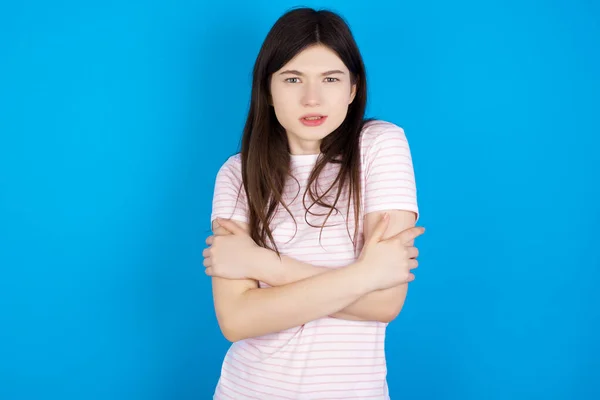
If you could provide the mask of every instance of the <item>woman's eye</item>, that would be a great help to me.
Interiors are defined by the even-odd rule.
[[[285,81],[287,83],[299,83],[299,78],[297,77],[292,77],[290,78],[286,78]],[[325,82],[331,83],[339,81],[339,79],[334,77],[326,77],[325,80]]]

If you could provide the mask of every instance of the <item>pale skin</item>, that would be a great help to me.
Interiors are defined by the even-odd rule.
[[[358,259],[344,268],[331,269],[310,265],[285,256],[280,260],[274,251],[258,247],[248,234],[248,226],[240,222],[227,220],[213,221],[213,235],[206,240],[210,247],[203,252],[206,272],[212,279],[214,305],[220,327],[225,337],[232,342],[277,332],[329,316],[351,320],[372,320],[388,322],[396,318],[404,303],[408,283],[414,279],[411,270],[417,267],[418,250],[413,246],[414,239],[424,232],[423,228],[415,226],[415,213],[391,209],[386,219],[381,212],[366,214],[364,224],[365,244]],[[356,83],[352,82],[350,71],[336,54],[324,46],[312,46],[298,54],[271,77],[270,92],[270,103],[280,124],[285,128],[291,154],[319,154],[321,140],[341,125],[356,94]],[[318,114],[326,117],[324,123],[317,127],[308,127],[303,124],[301,117],[308,114]],[[266,282],[273,287],[259,288],[258,281]]]
[[[336,53],[323,46],[312,46],[300,53],[272,75],[270,87],[272,106],[280,124],[285,128],[291,153],[299,155],[319,153],[321,140],[342,124],[347,115],[348,108],[355,98],[357,86],[352,81],[350,72]],[[315,113],[328,117],[322,125],[315,127],[307,127],[301,123],[300,117]]]

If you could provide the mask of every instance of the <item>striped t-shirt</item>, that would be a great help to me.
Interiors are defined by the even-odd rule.
[[[387,324],[374,321],[354,321],[325,317],[279,332],[239,341],[232,344],[224,359],[219,380],[214,395],[214,399],[345,399],[389,399],[384,343]],[[364,242],[362,234],[364,216],[371,212],[385,210],[410,210],[418,214],[415,180],[410,150],[403,129],[391,123],[383,121],[372,121],[365,125],[360,137],[361,167],[361,202],[358,245],[355,253],[353,242],[355,222],[353,205],[347,218],[348,205],[347,196],[341,196],[336,206],[339,212],[332,212],[322,232],[321,227],[329,210],[314,205],[307,214],[303,202],[303,196],[310,173],[319,155],[291,155],[291,172],[295,179],[289,179],[284,189],[284,199],[295,219],[281,206],[276,213],[271,228],[279,251],[283,254],[316,266],[335,268],[345,266],[355,261]],[[248,222],[246,197],[242,186],[240,154],[228,158],[217,174],[211,220],[219,217]],[[329,187],[339,168],[337,164],[329,164],[318,178],[319,194]],[[306,206],[311,205],[310,196],[306,196]],[[260,287],[269,287],[265,283],[259,282]]]

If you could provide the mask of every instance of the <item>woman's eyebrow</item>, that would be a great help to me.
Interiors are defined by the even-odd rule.
[[[285,70],[280,73],[280,75],[290,74],[293,75],[303,76],[305,75],[301,72],[297,70]],[[324,72],[320,75],[325,76],[327,76],[335,74],[344,74],[344,72],[340,70],[332,70]]]

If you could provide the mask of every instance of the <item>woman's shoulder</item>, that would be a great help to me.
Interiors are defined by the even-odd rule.
[[[361,132],[361,146],[363,150],[367,150],[375,146],[385,145],[387,143],[392,144],[399,141],[406,141],[406,136],[403,128],[395,123],[383,120],[370,120],[365,123]]]
[[[227,158],[224,163],[220,167],[217,175],[217,179],[222,178],[226,178],[230,180],[241,181],[242,173],[241,153],[237,153]]]
[[[222,163],[221,169],[233,169],[242,171],[241,170],[241,153],[238,153],[228,157],[223,164]]]

